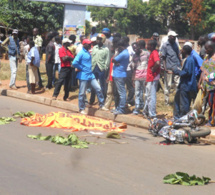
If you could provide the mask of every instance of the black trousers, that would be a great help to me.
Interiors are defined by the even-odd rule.
[[[65,90],[64,98],[62,99],[66,100],[69,96],[70,82],[70,81],[72,69],[71,67],[62,67],[60,71],[59,78],[55,86],[55,88],[54,92],[53,97],[57,97],[59,95],[60,91],[62,85],[64,84],[64,92]]]
[[[48,82],[46,86],[46,88],[51,89],[52,87],[52,83],[53,71],[53,67],[54,63],[50,62],[46,62],[46,71],[48,78]]]

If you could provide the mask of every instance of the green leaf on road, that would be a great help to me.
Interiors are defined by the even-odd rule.
[[[16,121],[13,117],[1,117],[0,120],[0,125],[8,124],[8,123]]]
[[[19,111],[15,113],[14,112],[13,116],[18,118],[19,116],[21,118],[30,117],[36,114],[34,113],[36,112],[31,111],[25,112],[21,112]]]
[[[163,178],[163,182],[166,184],[178,184],[188,186],[201,185],[205,185],[209,183],[211,179],[207,177],[201,177],[203,178],[198,177],[194,176],[196,175],[190,176],[186,173],[181,172],[177,172],[174,174],[170,174],[166,176]]]
[[[46,141],[50,141],[54,143],[59,144],[66,146],[70,146],[69,145],[74,148],[88,148],[88,146],[90,143],[86,141],[82,141],[74,134],[70,134],[66,137],[60,136],[61,135],[51,136],[52,135],[47,136],[43,136],[40,134],[36,135],[27,135],[27,137],[33,139]]]

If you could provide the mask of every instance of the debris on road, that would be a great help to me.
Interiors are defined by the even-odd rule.
[[[0,120],[0,125],[4,125],[9,123],[12,122],[17,121],[12,117],[1,117]]]
[[[59,128],[70,129],[72,133],[72,131],[92,130],[96,130],[104,132],[110,131],[123,132],[127,129],[127,124],[123,123],[116,125],[113,121],[85,115],[73,113],[59,112],[51,112],[51,113],[44,115],[39,114],[37,113],[29,118],[30,117],[22,118],[21,123],[23,125],[37,127],[48,127]]]
[[[16,118],[20,117],[21,118],[30,117],[36,114],[34,113],[36,112],[31,111],[25,112],[21,112],[19,111],[15,113],[14,112],[13,117],[18,117]]]
[[[86,141],[82,141],[74,134],[70,134],[66,137],[60,135],[52,136],[51,135],[47,136],[42,136],[42,134],[37,134],[39,135],[27,135],[27,137],[33,139],[46,141],[50,141],[54,143],[66,146],[70,146],[74,148],[88,148],[88,145],[92,143]]]
[[[170,174],[166,176],[163,178],[163,182],[166,184],[178,184],[188,186],[201,185],[205,185],[211,182],[212,183],[211,179],[207,177],[205,177],[203,176],[202,178],[198,177],[194,176],[196,175],[190,176],[186,173],[181,172],[177,172],[174,174]]]

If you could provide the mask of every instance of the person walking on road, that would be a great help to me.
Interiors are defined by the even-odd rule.
[[[87,114],[85,111],[85,96],[88,82],[90,84],[93,89],[94,89],[98,99],[100,108],[102,108],[104,104],[104,96],[103,96],[101,88],[94,75],[92,71],[91,54],[90,56],[89,50],[91,47],[91,41],[88,39],[84,39],[82,43],[83,44],[83,48],[77,55],[74,60],[72,64],[74,67],[78,69],[77,77],[79,80],[79,110],[81,114]]]
[[[16,81],[17,69],[18,65],[18,61],[20,53],[19,47],[20,49],[18,35],[18,30],[16,29],[15,28],[12,32],[12,36],[10,36],[3,41],[2,46],[3,47],[7,50],[8,50],[9,59],[10,63],[11,75],[10,82],[9,86],[11,90],[12,89],[16,90],[17,88],[15,83]],[[8,47],[5,46],[8,45]]]

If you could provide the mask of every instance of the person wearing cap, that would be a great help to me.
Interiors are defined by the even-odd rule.
[[[41,50],[43,42],[43,40],[41,36],[39,34],[38,28],[34,28],[33,31],[33,40],[35,44],[35,45],[37,48],[40,54],[41,54]],[[38,81],[39,88],[43,88],[44,86],[43,87],[40,71],[39,67],[38,69],[38,73],[39,83]]]
[[[52,82],[53,78],[52,80],[53,74],[53,68],[55,61],[55,51],[54,38],[55,36],[53,32],[49,32],[46,37],[46,39],[48,43],[48,45],[46,47],[46,73],[48,77],[48,81],[46,86],[46,90],[48,90],[52,88]]]
[[[110,64],[109,49],[105,46],[103,45],[106,39],[105,35],[100,33],[97,37],[97,45],[93,47],[92,56],[92,69],[96,79],[99,80],[99,81],[102,91],[104,98],[106,97],[106,80],[105,76],[106,72],[108,69]],[[95,91],[92,89],[91,91],[90,104],[91,106],[95,101]]]
[[[90,41],[93,37],[97,38],[98,34],[96,31],[96,27],[92,27],[90,37]]]
[[[199,80],[201,75],[201,68],[203,61],[203,60],[200,56],[193,48],[193,44],[190,42],[185,42],[184,46],[186,45],[190,47],[192,50],[191,54],[189,55],[193,58],[195,65],[195,74],[197,82],[197,84]]]
[[[74,56],[68,48],[72,42],[72,41],[67,38],[64,38],[62,42],[63,44],[63,45],[59,50],[59,55],[61,63],[61,67],[60,71],[59,78],[56,84],[52,99],[55,100],[56,100],[58,95],[59,95],[60,91],[61,88],[64,83],[64,95],[63,100],[66,101],[69,96],[69,84],[71,76],[72,66],[71,68],[71,63],[74,58]]]
[[[157,44],[156,49],[159,51],[160,46],[159,41],[159,34],[156,32],[154,32],[152,36],[152,39],[156,41]]]
[[[182,69],[181,68],[181,64],[180,53],[179,48],[175,41],[178,34],[177,34],[173,31],[169,31],[168,36],[168,41],[165,43],[163,45],[161,49],[161,55],[163,60],[164,70],[164,86],[165,104],[168,105],[169,105],[169,95],[172,83],[172,79],[173,80],[176,87],[178,86],[179,82],[179,76],[177,75],[172,74],[172,70],[176,68]]]
[[[181,54],[182,52],[182,56],[185,60],[182,69],[176,66],[173,67],[172,70],[175,75],[179,75],[180,77],[180,82],[177,89],[174,100],[174,119],[176,120],[185,115],[189,112],[190,108],[191,98],[193,93],[196,93],[197,89],[197,84],[195,74],[195,65],[193,57],[191,55],[192,49],[190,46],[186,45],[182,48]]]
[[[95,76],[92,71],[91,54],[90,56],[89,50],[91,47],[91,41],[88,39],[84,39],[82,43],[83,45],[83,49],[78,53],[73,61],[72,65],[76,68],[78,69],[77,77],[79,80],[79,110],[81,114],[87,114],[85,111],[85,107],[86,107],[85,102],[85,98],[86,90],[89,83],[93,89],[94,89],[98,99],[100,108],[102,108],[104,104],[104,96],[103,96],[101,88],[95,77]]]
[[[15,82],[16,82],[16,78],[18,62],[19,57],[20,53],[20,49],[18,35],[18,30],[16,29],[15,28],[12,32],[12,36],[10,36],[3,41],[2,46],[3,47],[7,50],[8,50],[9,59],[10,63],[11,75],[9,87],[16,90],[17,88]],[[8,45],[8,47],[5,46]]]
[[[168,35],[164,36],[161,40],[160,47],[159,46],[159,51],[160,51],[164,43],[166,43],[168,40]],[[181,48],[179,44],[179,43],[177,36],[175,41],[181,51]],[[171,31],[172,31],[172,29],[168,29],[167,34]]]
[[[112,42],[113,38],[111,35],[110,29],[108,28],[103,28],[102,31],[102,35],[103,33],[106,37],[106,41],[105,39],[104,46],[105,46],[109,49],[110,55],[110,59],[112,56],[111,50],[112,46]]]

